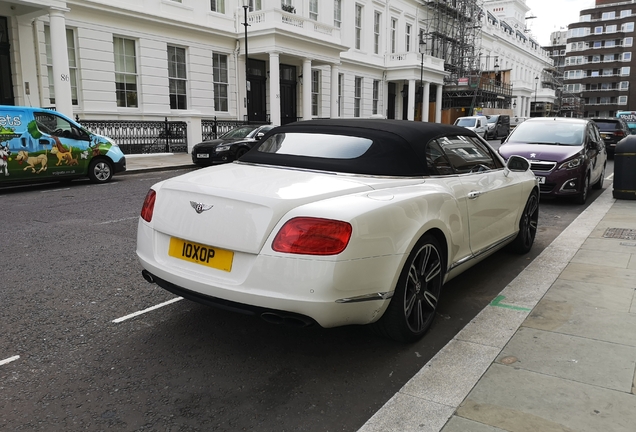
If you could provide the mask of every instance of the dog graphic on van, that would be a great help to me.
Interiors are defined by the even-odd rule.
[[[58,160],[55,166],[59,166],[63,163],[68,163],[64,155],[67,153],[71,154],[72,148],[70,145],[68,150],[63,146],[58,137],[52,136],[55,142],[51,149],[51,153],[55,155]]]
[[[8,166],[8,159],[11,153],[9,149],[8,145],[4,145],[0,144],[0,173],[4,172],[5,177],[9,175]]]
[[[67,165],[71,166],[78,165],[78,159],[72,157],[72,153],[69,151],[68,153],[64,153],[63,155],[63,159],[64,159]]]
[[[48,160],[47,156],[48,152],[45,152],[45,154],[40,154],[36,156],[29,156],[27,151],[19,150],[15,160],[20,164],[25,162],[27,165],[23,170],[25,171],[31,169],[33,173],[39,174],[41,172],[47,170],[47,166]],[[40,169],[36,170],[36,165],[40,165]]]

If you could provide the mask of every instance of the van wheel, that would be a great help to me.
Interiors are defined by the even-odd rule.
[[[112,179],[113,175],[113,167],[107,160],[103,159],[99,159],[91,161],[89,168],[88,174],[90,179],[93,183],[107,183]]]

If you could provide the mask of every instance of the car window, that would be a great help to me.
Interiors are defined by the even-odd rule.
[[[54,114],[51,113],[35,112],[33,114],[38,130],[47,134],[62,137],[75,138],[83,135],[77,127],[65,119]]]
[[[456,120],[456,125],[463,127],[474,127],[476,122],[476,119],[472,118],[460,118]]]
[[[542,121],[536,122],[530,121],[526,121],[516,126],[506,143],[513,144],[517,143],[530,144],[550,144],[579,146],[583,144],[585,129],[585,122],[572,122]]]
[[[427,144],[426,149],[426,154],[427,170],[430,175],[447,175],[456,174],[448,159],[441,148],[436,139]]]
[[[621,129],[621,125],[618,121],[604,120],[594,120],[594,121],[601,131],[610,132]]]
[[[335,159],[352,159],[360,156],[366,152],[371,146],[372,140],[365,138],[349,136],[306,133],[280,133],[271,136],[262,144],[257,149],[259,152],[311,157],[315,157]]]
[[[474,169],[477,165],[483,165],[490,169],[495,169],[501,167],[496,161],[485,146],[471,137],[463,136],[450,136],[440,138],[436,140],[442,150],[456,173],[467,173]]]
[[[252,126],[247,126],[245,127],[241,127],[233,129],[229,131],[220,137],[220,138],[225,139],[242,138],[246,138],[250,132],[254,131],[255,128]]]

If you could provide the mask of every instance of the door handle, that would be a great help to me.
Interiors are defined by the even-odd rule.
[[[474,199],[478,198],[481,194],[481,192],[477,191],[472,191],[468,193],[468,198],[470,199]]]

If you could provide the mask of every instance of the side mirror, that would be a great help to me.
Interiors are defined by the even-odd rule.
[[[260,132],[258,134],[257,132],[256,139],[256,140],[260,140],[265,134],[266,133]]]
[[[526,158],[516,155],[512,155],[508,160],[506,164],[506,168],[511,171],[518,172],[524,172],[530,169],[530,162]]]

